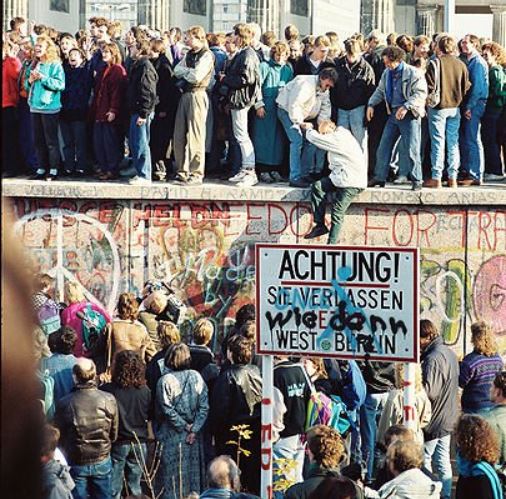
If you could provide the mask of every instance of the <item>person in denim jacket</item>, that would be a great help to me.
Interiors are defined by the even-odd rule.
[[[466,56],[471,88],[462,106],[462,114],[464,118],[461,123],[460,134],[460,150],[462,179],[457,183],[464,186],[481,185],[484,171],[484,154],[480,131],[481,119],[485,112],[489,91],[488,65],[478,52],[479,40],[475,35],[466,35],[461,43],[462,54]]]
[[[61,161],[58,138],[59,114],[61,107],[61,94],[65,87],[65,77],[63,68],[59,59],[56,46],[49,36],[44,35],[37,38],[34,50],[35,58],[32,66],[28,68],[26,73],[25,88],[28,93],[28,99],[32,120],[36,150],[39,162],[39,166],[33,178],[51,180],[56,179]]]

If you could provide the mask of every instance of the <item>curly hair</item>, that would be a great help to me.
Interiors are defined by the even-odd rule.
[[[68,326],[63,326],[60,330],[49,335],[48,339],[48,343],[50,348],[53,353],[58,353],[66,355],[72,354],[74,350],[77,340],[77,335],[75,331],[72,327]]]
[[[235,335],[228,341],[227,348],[231,355],[233,363],[239,365],[245,365],[250,363],[253,353],[252,342],[244,336],[238,334]]]
[[[482,52],[489,51],[496,59],[498,64],[504,66],[506,65],[506,49],[499,44],[495,42],[485,43],[482,47]]]
[[[132,387],[139,388],[146,384],[145,375],[146,366],[138,353],[130,350],[124,350],[119,352],[115,355],[112,372],[112,381],[122,388],[127,388]]]
[[[136,320],[138,316],[139,305],[133,293],[122,293],[119,297],[117,307],[119,318],[123,320],[131,320],[132,322]]]
[[[461,455],[468,460],[474,462],[485,461],[491,464],[497,463],[499,456],[499,445],[497,437],[493,429],[486,420],[481,417],[476,415],[464,414],[460,418],[457,424],[456,433],[456,439],[457,447]]]
[[[315,425],[307,431],[306,435],[308,447],[312,454],[317,464],[329,469],[333,469],[337,467],[342,460],[346,453],[344,441],[336,430],[328,426],[322,425]]]
[[[475,351],[478,353],[488,357],[495,355],[498,351],[494,333],[489,325],[483,321],[471,324],[472,337],[471,341],[474,346]]]
[[[493,382],[494,387],[501,391],[502,397],[506,397],[506,371],[501,371],[503,372],[498,373],[495,378]]]
[[[45,62],[52,62],[61,61],[59,56],[57,47],[55,43],[51,37],[47,35],[41,35],[37,37],[36,44],[46,44],[46,51],[43,57]]]

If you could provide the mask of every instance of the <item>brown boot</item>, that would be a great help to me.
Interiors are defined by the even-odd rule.
[[[457,179],[453,179],[449,178],[447,184],[449,188],[457,188],[458,186]]]
[[[434,179],[432,178],[425,181],[424,180],[423,187],[426,188],[441,188],[442,186],[441,180],[439,179]]]

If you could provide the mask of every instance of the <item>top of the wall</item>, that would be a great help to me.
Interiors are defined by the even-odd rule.
[[[240,188],[228,183],[216,181],[207,181],[201,186],[180,186],[169,183],[156,182],[145,185],[130,185],[124,181],[110,182],[82,181],[56,181],[51,183],[43,181],[31,181],[19,179],[3,179],[2,184],[2,193],[3,197],[22,198],[113,199],[178,200],[255,202],[309,202],[310,189],[297,189],[282,185],[264,185],[260,184],[250,188]],[[412,192],[408,186],[365,189],[354,202],[361,204],[443,205],[460,206],[471,205],[506,206],[506,183],[484,185],[479,187],[428,189]]]

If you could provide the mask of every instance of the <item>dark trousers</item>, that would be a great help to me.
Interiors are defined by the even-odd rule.
[[[481,120],[481,136],[484,148],[485,168],[486,173],[501,175],[503,174],[503,168],[501,158],[501,153],[498,138],[498,126],[501,115],[501,109],[487,108]]]
[[[70,121],[60,120],[60,128],[63,140],[63,150],[65,170],[70,173],[74,172],[76,170],[83,172],[86,170],[87,162],[87,140],[86,121]]]
[[[332,182],[329,177],[324,177],[312,185],[311,196],[311,204],[313,212],[314,221],[316,225],[324,225],[325,213],[327,201],[327,195],[332,195],[331,206],[331,227],[328,242],[328,244],[336,244],[338,240],[339,235],[344,219],[345,214],[354,197],[360,193],[363,189],[350,187],[346,188],[336,187]]]
[[[94,125],[93,135],[94,149],[95,155],[99,168],[103,173],[108,172],[117,173],[120,163],[123,158],[124,147],[122,142],[123,138],[120,128],[113,124],[105,122],[96,122]]]
[[[15,106],[2,107],[2,159],[3,163],[2,168],[2,172],[6,174],[13,175],[20,173],[20,166],[18,158],[18,129],[17,110]]]
[[[174,127],[174,116],[168,116],[161,118],[156,114],[151,124],[150,133],[150,142],[151,158],[153,165],[153,173],[160,178],[165,178],[167,174],[165,162],[167,157],[167,152],[171,141],[173,137]]]
[[[36,154],[31,113],[26,98],[20,98],[17,106],[19,127],[18,141],[26,169],[31,173],[35,172],[39,166],[38,159]]]
[[[379,146],[384,128],[388,117],[388,116],[384,102],[375,107],[375,110],[373,118],[368,126],[368,169],[369,177],[373,177],[375,166],[377,150]]]
[[[51,114],[46,114],[31,112],[35,145],[39,166],[43,171],[54,170],[58,170],[61,161],[58,136],[59,118],[59,113]]]

